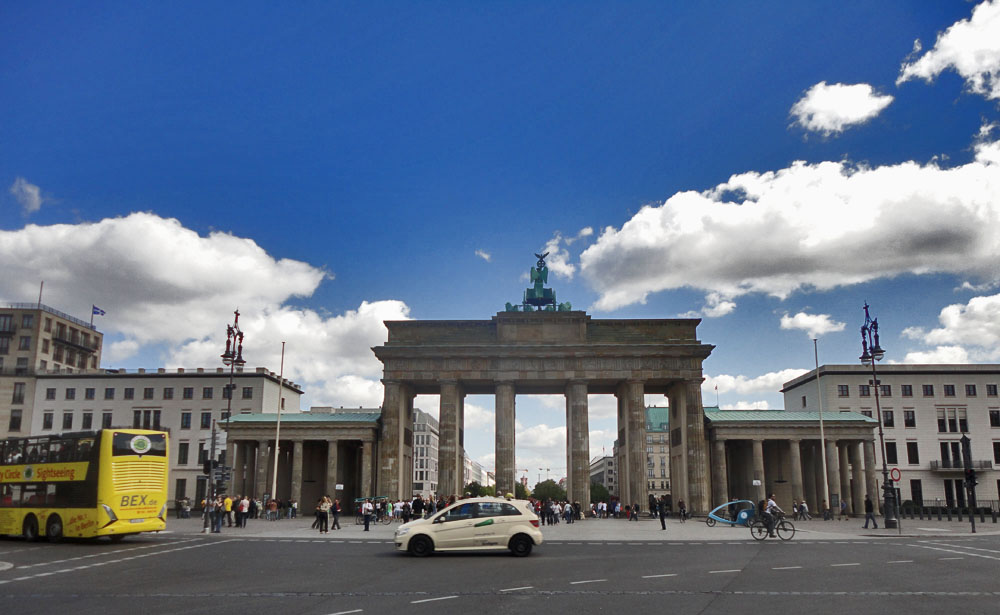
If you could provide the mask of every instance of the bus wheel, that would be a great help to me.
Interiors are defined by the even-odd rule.
[[[24,519],[22,530],[22,534],[27,542],[35,542],[38,538],[38,525],[37,520],[34,515],[30,515]]]
[[[51,514],[46,521],[46,536],[50,542],[56,543],[62,540],[63,536],[63,525],[60,517],[56,514]]]
[[[124,534],[112,534],[114,535],[109,535],[109,538],[112,543],[120,543],[124,540],[126,535]]]

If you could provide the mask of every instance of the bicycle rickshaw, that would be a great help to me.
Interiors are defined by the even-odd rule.
[[[708,515],[705,522],[709,527],[713,527],[718,523],[725,524],[731,526],[749,526],[752,521],[756,516],[756,506],[752,501],[746,500],[736,500],[721,505],[712,510]]]

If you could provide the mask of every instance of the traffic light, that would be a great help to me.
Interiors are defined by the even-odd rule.
[[[219,466],[219,462],[214,460],[206,459],[203,463],[203,474],[207,475],[211,475],[213,468],[217,468]]]
[[[965,469],[965,483],[968,488],[972,488],[977,485],[976,474],[975,470],[971,468]]]

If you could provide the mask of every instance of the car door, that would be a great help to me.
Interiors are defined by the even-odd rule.
[[[435,520],[435,529],[433,539],[437,548],[445,549],[454,548],[462,548],[474,546],[475,503],[466,502],[457,504],[447,510]]]
[[[500,502],[479,502],[477,511],[476,522],[473,527],[473,541],[475,546],[484,547],[492,547],[505,545],[507,541],[501,541],[501,535],[503,534],[502,511]]]

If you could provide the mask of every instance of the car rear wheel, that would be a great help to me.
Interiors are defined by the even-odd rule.
[[[37,540],[39,533],[37,519],[32,515],[30,515],[23,521],[22,534],[27,542],[33,542]]]
[[[416,557],[424,557],[430,555],[434,549],[433,543],[429,537],[421,535],[412,537],[408,546],[409,553]]]
[[[46,521],[46,536],[49,541],[54,543],[62,540],[63,536],[63,524],[58,514],[51,514]]]
[[[531,553],[533,545],[531,538],[523,534],[519,534],[511,538],[509,544],[509,548],[512,554],[517,557],[523,557],[527,556]]]

